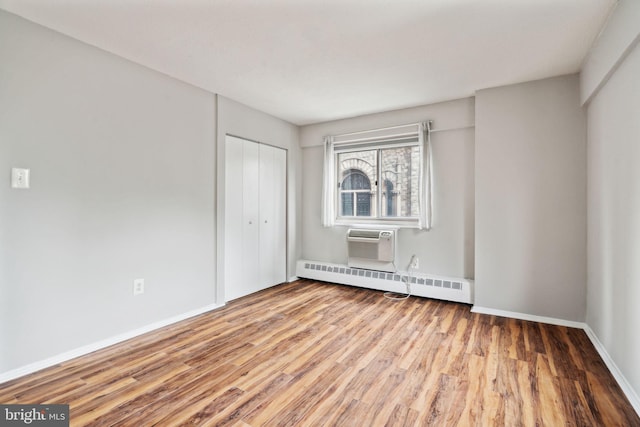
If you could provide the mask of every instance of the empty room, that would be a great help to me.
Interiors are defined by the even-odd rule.
[[[95,426],[640,426],[640,167],[640,2],[636,0],[298,0],[0,0],[0,207],[0,425]]]

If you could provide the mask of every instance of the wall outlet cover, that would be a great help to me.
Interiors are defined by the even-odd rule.
[[[133,283],[133,295],[139,295],[144,293],[144,279],[135,279]]]
[[[414,269],[418,269],[419,267],[419,259],[418,257],[414,255],[411,259],[408,267]]]
[[[11,173],[11,187],[19,189],[28,189],[30,185],[29,180],[30,182],[30,170],[23,168],[12,168]]]

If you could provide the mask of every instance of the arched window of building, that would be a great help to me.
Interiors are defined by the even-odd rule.
[[[341,209],[341,216],[371,216],[371,184],[369,178],[361,170],[355,169],[350,169],[345,172],[345,176],[340,185]]]

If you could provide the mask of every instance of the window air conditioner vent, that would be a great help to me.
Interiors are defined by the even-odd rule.
[[[396,252],[396,230],[349,229],[347,233],[348,257],[348,266],[352,267],[379,271],[396,272],[395,260]]]

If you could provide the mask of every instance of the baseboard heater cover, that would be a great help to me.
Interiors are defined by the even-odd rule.
[[[298,260],[296,273],[297,277],[318,280],[391,292],[406,293],[405,281],[410,277],[407,272],[399,272],[393,273],[355,268],[351,268],[346,265],[328,263],[305,260]],[[412,273],[410,282],[412,295],[464,303],[473,304],[473,280],[430,275],[419,273]]]

